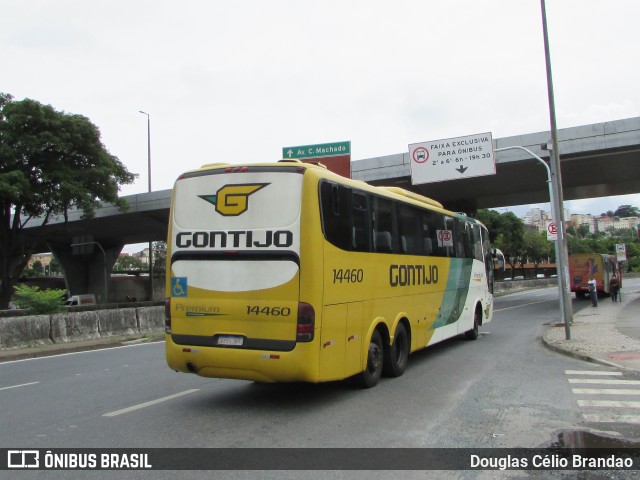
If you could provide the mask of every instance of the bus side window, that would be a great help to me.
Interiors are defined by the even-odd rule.
[[[373,196],[373,213],[374,251],[386,253],[398,252],[399,251],[394,240],[394,236],[393,209],[393,203],[389,200],[381,197]]]
[[[443,232],[444,228],[445,228],[443,215],[436,212],[426,211],[421,214],[422,232],[422,242],[424,250],[424,254],[428,255],[444,257],[448,257],[447,247],[442,246],[442,241],[438,239],[439,232]]]
[[[489,293],[494,293],[494,261],[491,248],[488,231],[484,228],[479,227],[481,235],[482,247],[484,259],[486,276],[487,276],[488,289]]]
[[[484,261],[483,250],[483,244],[481,234],[481,228],[479,224],[470,225],[473,233],[472,240],[472,246],[474,254],[474,258],[480,261]]]
[[[398,207],[398,224],[400,239],[400,252],[404,254],[418,255],[425,254],[424,242],[422,242],[421,233],[419,229],[420,212],[414,208],[409,206],[400,204]]]
[[[456,253],[456,258],[476,258],[473,246],[474,236],[471,224],[459,218],[454,218],[454,237]]]
[[[329,242],[338,247],[346,250],[350,249],[351,240],[352,236],[349,224],[348,205],[348,196],[349,190],[339,185],[328,182],[323,182],[320,188],[322,223],[323,230],[325,237]]]
[[[370,240],[368,222],[369,212],[367,195],[353,191],[351,193],[351,210],[352,240],[349,250],[366,252],[370,251]]]

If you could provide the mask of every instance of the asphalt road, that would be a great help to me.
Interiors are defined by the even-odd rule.
[[[0,364],[0,448],[175,447],[189,448],[212,447],[540,447],[557,439],[558,431],[594,427],[586,421],[567,378],[574,372],[608,372],[628,376],[608,367],[590,364],[547,350],[540,339],[546,323],[558,321],[557,287],[497,297],[493,322],[481,328],[481,337],[474,342],[456,338],[412,355],[404,376],[394,379],[383,379],[377,387],[362,391],[345,382],[316,385],[266,385],[243,381],[202,378],[173,372],[165,364],[163,342],[4,363]],[[637,436],[638,427],[628,425],[608,425],[606,429]],[[356,472],[334,472],[324,478],[348,478]],[[284,478],[282,472],[263,472],[258,478]],[[37,478],[61,478],[61,472],[32,472],[51,475]],[[168,472],[155,472],[154,478],[176,478]],[[227,472],[222,476],[206,478],[233,478],[241,473]],[[68,478],[85,478],[77,472]],[[415,478],[430,478],[417,472]],[[184,471],[180,478],[192,478]],[[193,479],[203,473],[192,472]]]

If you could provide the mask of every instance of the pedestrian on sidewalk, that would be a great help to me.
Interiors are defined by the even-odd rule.
[[[611,297],[613,302],[617,302],[618,300],[619,286],[619,281],[616,275],[614,274],[611,278],[609,284]]]
[[[594,275],[590,275],[589,280],[587,283],[590,297],[592,303],[592,307],[597,307],[598,305],[597,292],[597,284],[596,279],[592,276]]]

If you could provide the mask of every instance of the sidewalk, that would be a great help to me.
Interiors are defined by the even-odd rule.
[[[622,302],[613,303],[610,298],[600,298],[596,309],[592,307],[589,300],[574,300],[585,307],[574,313],[574,320],[570,327],[570,339],[566,340],[565,325],[561,323],[549,326],[543,336],[544,343],[553,350],[584,360],[628,370],[640,371],[640,292],[623,292]]]

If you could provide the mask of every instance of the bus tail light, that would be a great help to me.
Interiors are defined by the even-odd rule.
[[[166,298],[165,301],[165,333],[167,334],[171,334],[171,298]]]
[[[310,342],[314,339],[315,319],[315,313],[314,309],[310,304],[303,302],[299,302],[298,308],[297,327],[297,331],[296,342]]]

